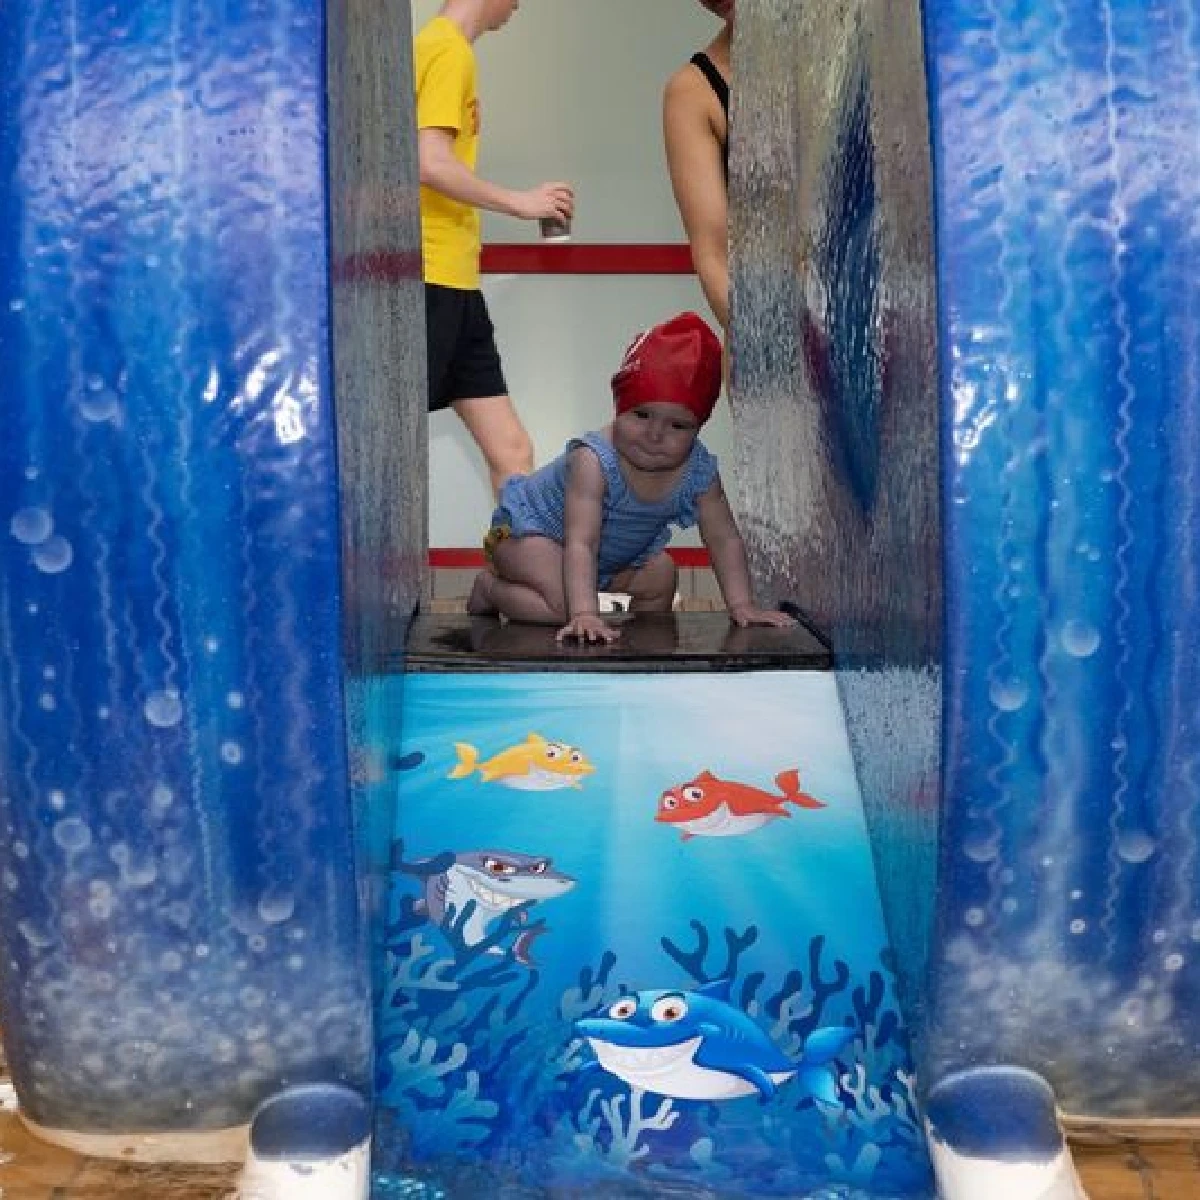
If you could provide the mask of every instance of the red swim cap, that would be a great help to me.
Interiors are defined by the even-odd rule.
[[[709,419],[721,393],[723,352],[721,343],[706,322],[694,312],[686,312],[641,334],[629,347],[612,383],[616,411],[620,415],[644,403],[667,402],[678,404],[692,412],[701,424]]]

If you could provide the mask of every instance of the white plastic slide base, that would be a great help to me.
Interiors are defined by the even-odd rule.
[[[259,1158],[251,1151],[246,1160],[239,1185],[238,1200],[368,1200],[370,1176],[370,1142],[366,1141],[346,1154],[334,1158],[321,1160],[280,1160]]]
[[[969,1157],[959,1154],[931,1136],[929,1143],[940,1200],[1087,1200],[1068,1149],[1049,1161],[1025,1163]]]

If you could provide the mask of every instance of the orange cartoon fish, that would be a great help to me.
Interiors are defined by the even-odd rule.
[[[665,791],[660,799],[655,821],[679,827],[684,841],[697,837],[727,837],[747,834],[778,818],[792,816],[784,806],[788,804],[807,809],[825,808],[825,804],[800,790],[798,769],[782,771],[774,780],[781,794],[774,794],[748,785],[722,780],[705,770],[692,780]]]

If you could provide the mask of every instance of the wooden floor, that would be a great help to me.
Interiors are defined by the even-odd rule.
[[[1075,1143],[1074,1152],[1078,1172],[1090,1200],[1200,1200],[1200,1141],[1140,1141],[1114,1137],[1107,1145],[1090,1139],[1084,1144]]]
[[[236,1171],[232,1168],[203,1168],[149,1167],[87,1159],[48,1146],[27,1134],[12,1111],[0,1112],[0,1199],[5,1200],[233,1200],[236,1195]],[[1114,1138],[1104,1145],[1093,1140],[1076,1147],[1076,1164],[1090,1200],[1200,1200],[1200,1141],[1144,1142]]]

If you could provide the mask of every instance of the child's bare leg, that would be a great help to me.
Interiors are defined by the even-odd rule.
[[[467,601],[467,612],[472,615],[479,616],[495,616],[499,611],[498,606],[491,600],[491,584],[495,577],[491,569],[484,569],[477,574]]]
[[[561,625],[566,620],[563,590],[563,548],[551,539],[535,535],[509,538],[497,545],[493,553],[494,572],[480,572],[470,602],[480,604],[479,612],[498,612],[514,621],[534,624]]]
[[[620,573],[613,581],[612,590],[626,592],[631,596],[631,612],[668,612],[672,610],[677,582],[677,571],[673,560],[665,550],[656,555],[641,567]]]

